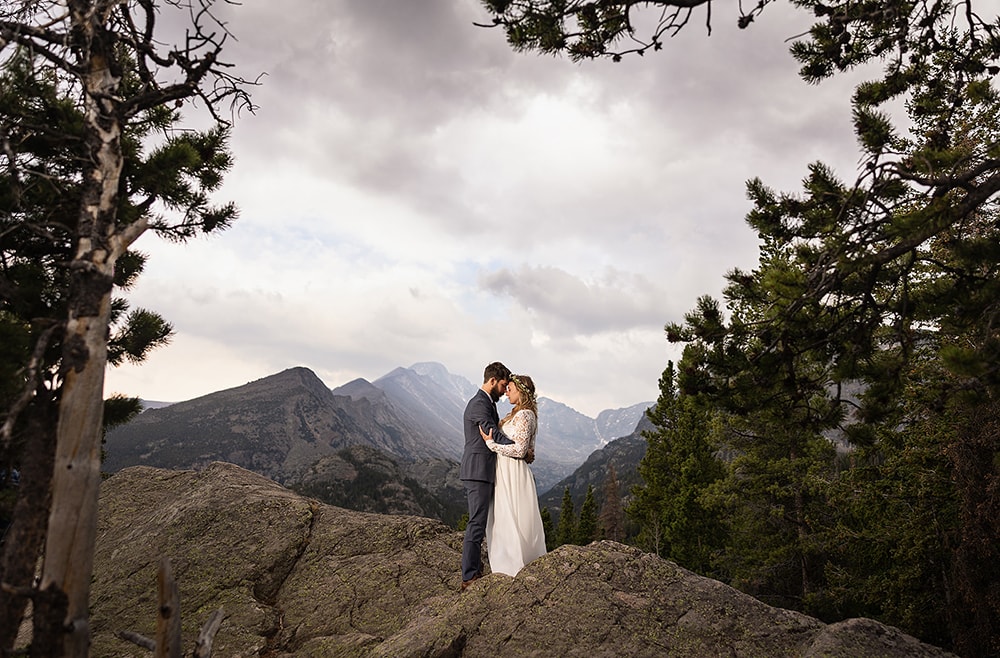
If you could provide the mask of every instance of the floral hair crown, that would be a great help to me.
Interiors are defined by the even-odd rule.
[[[510,379],[515,385],[525,399],[524,401],[529,403],[534,402],[535,396],[533,392],[529,390],[526,384],[516,375],[511,375]]]

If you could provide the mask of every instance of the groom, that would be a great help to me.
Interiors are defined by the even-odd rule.
[[[490,505],[495,483],[496,455],[488,449],[480,434],[479,428],[488,433],[492,430],[497,443],[513,443],[498,430],[499,417],[495,404],[505,392],[512,373],[501,362],[494,362],[486,366],[482,385],[467,405],[463,417],[465,442],[460,472],[460,477],[466,489],[469,516],[464,538],[462,561],[462,591],[482,575],[481,545],[484,538]]]

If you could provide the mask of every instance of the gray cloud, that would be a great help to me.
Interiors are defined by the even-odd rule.
[[[360,375],[373,380],[396,366],[432,359],[474,380],[485,363],[498,358],[536,376],[545,393],[589,413],[654,398],[664,364],[677,353],[662,337],[662,324],[681,319],[700,294],[719,294],[726,270],[756,263],[756,236],[744,225],[746,179],[757,176],[778,189],[795,191],[811,160],[826,159],[850,178],[857,157],[848,117],[849,86],[839,82],[810,87],[797,78],[787,39],[807,29],[811,17],[774,4],[747,31],[735,29],[735,5],[716,10],[709,38],[698,16],[658,54],[577,64],[564,59],[512,53],[499,31],[472,26],[485,18],[478,0],[296,0],[219,6],[237,40],[223,54],[245,78],[267,72],[253,95],[260,111],[235,123],[232,144],[237,163],[221,195],[241,205],[242,219],[222,236],[184,246],[141,244],[153,257],[132,294],[135,303],[162,312],[179,330],[174,346],[155,354],[146,366],[110,372],[112,386],[153,399],[182,399],[233,385],[294,365],[308,365],[333,387]]]
[[[496,295],[508,297],[534,317],[542,329],[552,335],[576,336],[661,326],[666,293],[642,276],[615,270],[604,271],[599,281],[588,282],[556,267],[524,267],[517,270],[503,269],[480,275],[479,285]]]

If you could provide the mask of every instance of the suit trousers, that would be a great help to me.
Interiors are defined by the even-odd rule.
[[[462,581],[468,581],[480,574],[482,570],[482,559],[481,550],[487,523],[490,504],[495,484],[489,482],[474,480],[463,480],[467,495],[469,519],[465,530],[462,559]]]

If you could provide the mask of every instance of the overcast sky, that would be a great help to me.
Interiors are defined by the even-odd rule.
[[[307,366],[332,388],[359,377],[372,381],[397,367],[432,360],[479,384],[485,364],[496,359],[535,378],[540,393],[589,415],[657,398],[657,378],[680,350],[664,339],[663,324],[681,320],[703,293],[719,297],[727,270],[755,266],[758,240],[746,224],[745,181],[756,176],[778,190],[798,191],[808,163],[823,159],[852,181],[858,154],[850,127],[850,86],[845,80],[806,86],[788,52],[789,39],[809,29],[810,15],[773,5],[747,30],[737,30],[735,3],[714,3],[712,36],[706,36],[704,8],[661,52],[616,62],[583,62],[511,51],[500,32],[472,25],[489,20],[476,0],[246,0],[224,12],[236,37],[224,54],[246,78],[266,73],[252,95],[259,111],[236,120],[232,142],[236,162],[218,199],[238,202],[242,216],[229,231],[176,246],[148,233],[135,246],[150,256],[146,271],[129,296],[134,305],[160,312],[175,326],[176,337],[142,364],[109,370],[107,390],[154,400],[181,401],[258,379],[293,366]]]

